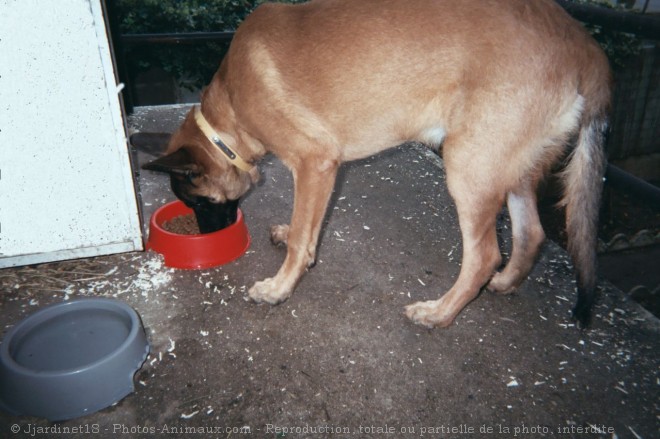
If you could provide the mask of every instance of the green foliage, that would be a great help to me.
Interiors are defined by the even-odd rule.
[[[585,27],[601,46],[607,55],[613,68],[616,69],[623,69],[632,57],[639,54],[641,47],[641,40],[635,35],[605,28],[601,26],[588,23],[584,23]],[[606,0],[573,0],[577,3],[593,4],[602,7],[610,8],[628,13],[633,13],[627,6],[626,2],[621,1],[615,4]]]
[[[189,32],[207,32],[235,30],[242,20],[260,4],[267,0],[114,0],[116,4],[120,33],[127,34]],[[140,72],[145,71],[152,67],[159,67],[171,74],[179,84],[190,89],[198,88],[208,83],[215,72],[228,47],[227,43],[196,43],[176,45],[163,44],[135,45],[126,48],[126,59],[129,75],[133,77]],[[304,0],[288,0],[287,3],[299,3]]]
[[[131,33],[180,32],[226,30],[235,28],[246,15],[253,10],[260,1],[234,0],[118,0],[122,18],[120,25],[122,32]]]
[[[641,40],[634,35],[626,33],[613,31],[605,29],[601,26],[591,25],[584,25],[601,46],[607,55],[614,69],[619,69],[624,68],[632,57],[639,54],[641,47]]]

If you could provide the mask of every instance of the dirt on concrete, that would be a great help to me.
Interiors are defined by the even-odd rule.
[[[292,180],[287,170],[272,156],[262,160],[262,182],[240,204],[253,239],[245,256],[223,267],[189,271],[166,268],[160,256],[150,251],[0,270],[0,326],[3,332],[37,309],[49,304],[82,297],[114,297],[133,306],[141,316],[152,350],[135,379],[136,391],[112,407],[78,419],[54,424],[38,418],[0,414],[0,437],[86,438],[90,437],[333,438],[417,437],[438,438],[649,438],[660,437],[659,321],[604,280],[591,329],[580,331],[569,318],[576,294],[571,265],[563,249],[547,241],[532,273],[514,295],[502,297],[483,292],[449,328],[431,330],[411,324],[402,313],[405,304],[438,297],[452,285],[460,269],[461,243],[455,210],[445,186],[442,164],[434,155],[412,145],[343,166],[325,223],[316,266],[305,275],[290,300],[276,307],[248,302],[247,289],[256,281],[275,274],[286,251],[270,244],[268,232],[270,225],[288,222],[292,205]],[[141,131],[174,131],[186,107],[138,108],[130,124]],[[139,178],[145,223],[157,207],[172,199],[167,176],[144,171]],[[497,224],[505,259],[510,247],[510,224],[504,213]],[[137,152],[140,164],[154,156]]]

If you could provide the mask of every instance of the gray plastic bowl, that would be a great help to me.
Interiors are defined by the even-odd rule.
[[[131,307],[120,301],[109,299],[83,299],[62,303],[41,309],[20,322],[7,332],[0,347],[0,407],[13,414],[43,417],[54,422],[71,419],[95,412],[115,403],[134,391],[133,377],[144,361],[149,351],[149,346],[139,316]]]

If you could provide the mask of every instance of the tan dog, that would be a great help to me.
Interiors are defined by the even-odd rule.
[[[597,216],[605,163],[602,146],[610,97],[610,73],[607,59],[595,41],[561,8],[550,0],[317,0],[299,5],[267,4],[259,7],[238,29],[229,51],[201,99],[201,117],[192,110],[170,142],[167,156],[150,167],[174,173],[180,192],[218,204],[237,199],[247,191],[258,174],[250,165],[271,151],[294,173],[295,199],[291,224],[272,227],[272,239],[287,244],[287,256],[277,275],[256,283],[248,291],[254,301],[276,304],[288,299],[306,268],[314,263],[320,229],[340,163],[365,157],[411,140],[442,146],[448,186],[456,204],[463,240],[463,256],[460,274],[454,286],[438,299],[407,306],[406,315],[416,323],[428,326],[448,326],[465,305],[475,298],[482,287],[506,295],[527,277],[544,236],[536,208],[536,186],[551,166],[571,153],[564,175],[569,248],[577,270],[578,300],[573,316],[587,325],[595,293],[595,249]],[[506,200],[513,223],[513,256],[501,272],[495,272],[502,261],[496,238],[496,216]],[[207,122],[212,130],[205,133],[200,129]]]

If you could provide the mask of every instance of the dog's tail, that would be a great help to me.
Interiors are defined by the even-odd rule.
[[[573,311],[573,316],[581,327],[586,327],[590,322],[592,309],[596,296],[596,256],[598,219],[606,162],[604,143],[608,122],[608,115],[610,103],[610,85],[609,78],[591,82],[595,86],[590,90],[584,90],[585,106],[582,115],[576,144],[563,175],[564,195],[562,203],[566,208],[566,228],[568,239],[568,251],[573,261],[576,273],[578,296],[576,305]]]

